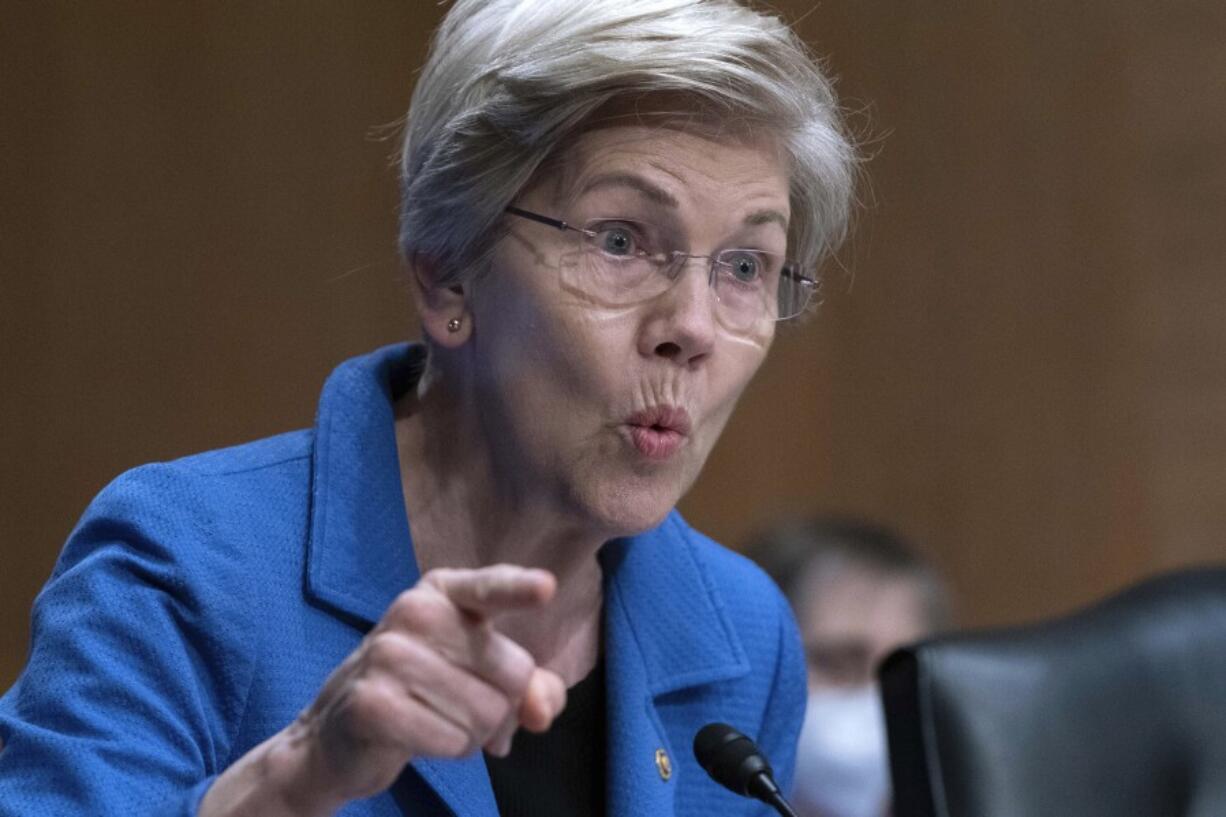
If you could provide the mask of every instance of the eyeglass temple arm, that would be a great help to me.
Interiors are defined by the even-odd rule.
[[[575,229],[570,225],[567,222],[545,216],[513,206],[508,205],[505,209],[505,212],[562,230]]]
[[[793,272],[785,268],[780,274],[784,277],[790,278],[806,285],[816,288],[819,284],[818,280],[812,277],[798,271]]]

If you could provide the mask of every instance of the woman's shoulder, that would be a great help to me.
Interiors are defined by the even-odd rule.
[[[139,466],[121,475],[120,480],[126,477],[154,472],[211,477],[255,472],[296,462],[309,460],[312,452],[313,431],[308,429],[301,429],[234,445],[197,453],[174,459]]]
[[[212,510],[219,512],[234,509],[234,505],[220,501],[236,491],[248,491],[253,483],[266,482],[272,487],[308,476],[312,435],[310,431],[302,430],[171,460],[144,464],[121,473],[100,492],[86,509],[83,520],[99,515],[152,515],[168,519],[181,515],[193,515]]]
[[[241,572],[249,558],[273,548],[279,542],[301,544],[309,507],[311,432],[300,431],[169,461],[151,463],[125,471],[99,492],[87,508],[67,541],[52,578],[103,554],[152,557],[162,564],[175,564],[184,577],[218,571]]]
[[[293,432],[236,446],[140,466],[120,474],[94,498],[69,536],[35,608],[52,630],[56,621],[71,620],[83,610],[106,610],[112,629],[122,629],[122,622],[142,622],[144,632],[164,643],[207,644],[219,653],[208,665],[226,669],[223,675],[252,662],[264,625],[285,617],[283,608],[298,603],[309,528],[311,433]],[[259,609],[258,625],[251,615]]]
[[[244,726],[252,684],[271,638],[269,628],[289,620],[284,612],[301,597],[302,563],[309,498],[309,434],[296,433],[173,461],[140,466],[119,476],[98,494],[74,529],[34,607],[30,660],[25,671],[0,705],[0,718],[26,771],[21,779],[28,790],[51,792],[62,786],[64,775],[97,805],[136,790],[153,799],[184,791],[225,766]],[[96,749],[100,736],[125,747],[126,763],[117,763]]]

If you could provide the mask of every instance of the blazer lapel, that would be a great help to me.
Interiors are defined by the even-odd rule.
[[[316,418],[312,474],[310,524],[307,557],[306,594],[315,603],[367,630],[372,627],[400,591],[412,586],[419,577],[404,506],[394,428],[393,402],[416,379],[424,362],[424,349],[399,345],[342,363],[325,382]]]
[[[605,623],[608,718],[608,817],[651,817],[674,814],[678,752],[691,752],[691,746],[671,746],[655,702],[659,695],[742,676],[750,670],[745,653],[708,586],[692,551],[684,525],[675,514],[657,529],[641,536],[609,543],[600,553],[605,573]],[[695,733],[703,724],[692,724]]]
[[[412,769],[404,774],[415,772],[434,792],[457,817],[500,817],[482,752],[458,760],[420,759],[411,762]],[[416,812],[407,810],[406,814],[416,816]],[[397,785],[404,785],[403,778]]]
[[[420,577],[404,507],[393,421],[394,398],[413,386],[424,362],[424,349],[401,344],[343,363],[324,385],[316,420],[312,478],[312,494],[305,591],[311,601],[354,625],[361,633],[371,629],[399,593],[415,584]],[[452,813],[464,817],[499,817],[482,755],[478,753],[460,760],[419,759],[412,762],[395,786],[394,797],[418,790],[423,782]],[[420,796],[403,797],[417,808],[425,807]]]

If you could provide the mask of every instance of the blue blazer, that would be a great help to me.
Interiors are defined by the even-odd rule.
[[[403,504],[392,420],[393,398],[411,386],[420,370],[422,349],[400,345],[345,363],[326,382],[314,429],[130,471],[96,497],[73,533],[34,608],[30,662],[0,704],[0,815],[192,815],[211,780],[241,755],[292,721],[397,594],[419,578]],[[654,530],[604,546],[608,813],[611,817],[767,815],[768,807],[731,794],[710,781],[691,756],[692,735],[709,721],[727,721],[758,740],[788,787],[805,697],[804,668],[795,624],[778,590],[754,565],[694,531],[674,512]],[[497,810],[482,755],[456,760],[414,759],[388,792],[343,808],[346,816],[443,815],[496,817]]]

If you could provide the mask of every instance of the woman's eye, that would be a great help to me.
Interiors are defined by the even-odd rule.
[[[753,253],[738,252],[725,259],[729,270],[738,281],[746,283],[756,282],[763,273],[763,264],[761,259]]]
[[[636,243],[633,235],[628,229],[621,227],[610,227],[602,230],[599,235],[599,245],[604,252],[617,256],[634,254],[636,247]]]

